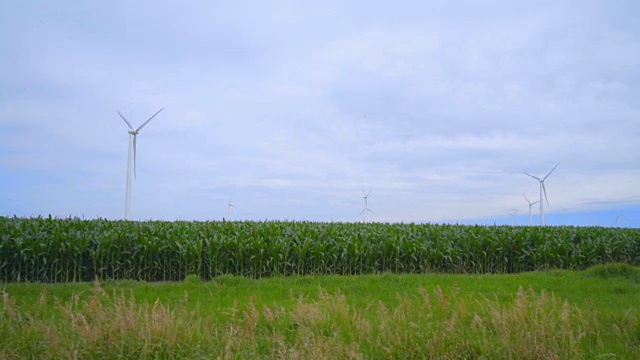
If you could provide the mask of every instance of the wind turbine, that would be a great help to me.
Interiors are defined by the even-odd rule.
[[[363,189],[364,208],[361,212],[362,217],[363,215],[363,222],[366,222],[366,213],[369,212],[374,213],[373,211],[368,208],[368,197],[371,192],[371,190],[369,190],[366,194]]]
[[[617,212],[615,212],[616,222],[616,226],[619,227],[622,222],[623,218],[623,215],[622,215]]]
[[[232,202],[231,196],[230,198],[229,196],[229,201],[227,205],[227,218],[230,218],[230,214],[231,208],[236,209],[235,205]]]
[[[524,194],[523,196],[527,202],[529,206],[529,226],[533,225],[532,224],[532,220],[531,215],[532,206],[539,202],[540,201],[531,202]]]
[[[544,218],[543,197],[543,191],[544,193],[544,197],[549,207],[549,204],[544,183],[544,182],[557,167],[558,167],[559,163],[551,169],[547,175],[542,178],[531,175],[532,174],[524,173],[524,174],[529,176],[539,181],[540,187],[540,201],[539,199],[540,207],[541,225],[545,226],[544,225]]]
[[[514,225],[516,224],[516,220],[515,218],[518,212],[518,210],[516,209],[510,209],[508,214],[512,217],[512,225]]]
[[[132,183],[134,177],[136,177],[136,141],[139,131],[145,126],[157,115],[165,108],[162,108],[158,111],[141,125],[137,128],[134,129],[128,120],[118,111],[119,114],[129,128],[129,142],[128,155],[127,172],[126,189],[125,212],[125,219],[128,219],[130,215]]]

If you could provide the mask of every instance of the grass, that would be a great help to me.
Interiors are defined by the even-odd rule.
[[[3,303],[0,313],[0,358],[294,358],[415,359],[423,358],[552,359],[607,358],[634,359],[640,357],[640,268],[622,264],[607,264],[580,271],[553,271],[503,275],[392,275],[336,276],[269,278],[257,280],[226,275],[207,282],[190,275],[184,282],[150,283],[132,281],[56,284],[4,284],[2,292]]]

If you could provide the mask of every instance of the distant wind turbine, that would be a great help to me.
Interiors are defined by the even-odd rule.
[[[523,196],[527,202],[529,206],[529,223],[530,227],[532,224],[532,220],[531,216],[532,206],[539,202],[540,201],[531,202],[524,194]]]
[[[616,221],[616,226],[620,226],[620,223],[621,225],[623,219],[623,215],[622,215],[617,212],[615,213]]]
[[[125,219],[129,219],[130,215],[131,201],[132,183],[133,179],[136,175],[136,141],[139,131],[145,126],[157,115],[165,108],[162,108],[158,111],[141,125],[137,128],[134,129],[128,120],[118,111],[119,114],[129,128],[129,140],[128,157],[127,170],[126,189],[125,212]]]
[[[516,209],[510,209],[508,214],[512,217],[512,225],[516,225],[516,216],[518,212],[518,210]]]
[[[363,215],[363,222],[366,222],[366,213],[369,212],[374,213],[373,211],[368,208],[368,197],[371,192],[371,190],[369,190],[366,194],[363,189],[364,208],[361,212],[362,217]]]
[[[230,214],[231,208],[236,209],[235,205],[232,202],[231,196],[230,198],[229,196],[229,201],[227,205],[227,218],[230,218]]]
[[[544,182],[557,167],[558,167],[559,163],[551,169],[547,175],[542,178],[531,175],[532,174],[524,173],[524,174],[529,176],[539,181],[540,187],[540,200],[539,198],[540,207],[541,225],[545,226],[544,225],[544,218],[543,195],[543,191],[544,193],[544,197],[549,207],[549,204],[544,183]]]

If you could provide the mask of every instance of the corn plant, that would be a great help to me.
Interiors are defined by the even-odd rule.
[[[0,281],[8,282],[27,281],[54,282],[87,281],[98,279],[134,279],[148,281],[178,281],[191,274],[207,279],[226,274],[257,278],[275,276],[322,274],[417,273],[431,272],[454,273],[511,273],[547,269],[583,269],[592,265],[613,262],[640,264],[640,229],[630,229],[595,227],[542,227],[474,226],[419,224],[284,222],[172,222],[150,221],[143,222],[69,219],[0,217]]]

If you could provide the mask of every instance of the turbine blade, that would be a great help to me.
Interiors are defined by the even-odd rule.
[[[530,200],[526,197],[527,196],[523,194],[523,196],[528,203],[531,204]]]
[[[373,210],[367,209],[366,210],[372,213],[375,213]]]
[[[369,190],[366,195],[365,197],[368,197],[371,192],[371,190]]]
[[[165,108],[162,108],[158,111],[146,121],[140,126],[135,130],[138,131],[139,131],[147,124],[157,115]]]
[[[122,118],[130,129],[133,130],[133,128],[126,118],[118,111],[119,116]]]
[[[542,186],[545,198],[546,201],[548,206],[550,206],[548,200],[546,190],[546,186],[545,188],[544,182],[541,182],[541,186]]]
[[[527,173],[522,173],[529,176],[535,179],[540,181],[541,180],[540,178]]]
[[[530,205],[534,205],[540,202],[541,201],[536,201],[532,203],[530,203]]]
[[[135,134],[133,134],[133,160],[134,174],[134,178],[137,178],[136,173],[136,147],[137,135]]]
[[[542,179],[543,181],[546,180],[547,176],[548,178],[552,172],[559,166],[559,163],[557,163],[555,167],[554,165],[554,168]]]

